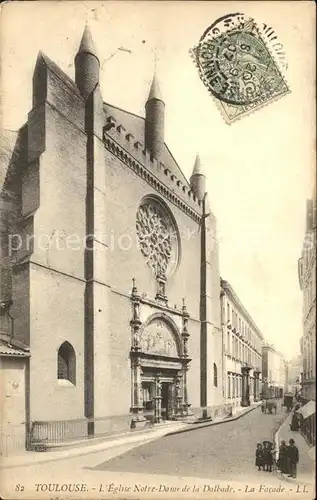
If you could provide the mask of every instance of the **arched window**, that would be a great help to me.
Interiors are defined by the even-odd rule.
[[[217,368],[216,364],[214,362],[213,366],[214,372],[213,376],[214,374],[214,386],[217,387],[218,383]]]
[[[58,351],[58,363],[57,378],[60,380],[67,380],[74,385],[76,384],[76,357],[74,349],[69,342],[65,341],[60,347]]]

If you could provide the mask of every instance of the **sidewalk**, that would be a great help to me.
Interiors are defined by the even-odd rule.
[[[300,483],[310,484],[314,483],[315,469],[314,456],[311,457],[310,453],[311,448],[303,437],[299,431],[290,431],[290,425],[293,413],[290,413],[275,435],[275,444],[277,451],[282,439],[288,444],[290,438],[294,439],[296,445],[299,451],[299,462],[297,468],[297,479],[290,478],[286,475],[281,473],[282,477],[289,482],[295,483],[302,482]]]
[[[178,434],[191,431],[199,428],[212,426],[221,424],[237,420],[246,414],[252,411],[257,408],[261,405],[261,401],[250,404],[252,405],[248,407],[243,407],[231,417],[220,418],[216,418],[211,421],[200,423],[193,423],[189,424],[184,428],[178,430],[174,432],[169,432],[168,435]]]
[[[222,424],[239,419],[244,415],[257,408],[262,403],[254,403],[249,407],[244,408],[238,413],[232,417],[221,419],[216,419],[212,421],[196,424],[190,424],[182,422],[173,422],[146,430],[134,431],[129,431],[115,436],[110,436],[107,438],[97,438],[93,441],[89,441],[75,445],[70,448],[56,449],[54,451],[38,452],[24,451],[20,454],[0,458],[0,464],[1,468],[11,468],[37,464],[77,457],[106,450],[111,448],[120,447],[123,445],[135,443],[135,446],[169,435],[192,431],[199,428]]]
[[[62,448],[54,448],[56,449],[40,452],[24,450],[18,454],[0,458],[0,468],[7,468],[20,467],[26,465],[42,464],[42,463],[61,460],[68,458],[72,458],[92,453],[97,453],[101,451],[127,444],[135,443],[136,446],[164,436],[170,431],[182,427],[187,426],[187,424],[177,422],[173,422],[173,424],[144,430],[136,431],[127,431],[113,436],[97,437],[92,440],[79,441],[71,446],[69,445]]]

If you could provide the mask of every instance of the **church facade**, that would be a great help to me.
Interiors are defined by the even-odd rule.
[[[210,208],[205,187],[206,179],[197,156],[190,182],[186,179],[164,140],[165,105],[155,75],[145,106],[145,118],[103,102],[99,82],[100,64],[87,26],[75,59],[75,82],[44,54],[39,53],[33,76],[33,105],[26,124],[19,130],[6,157],[5,176],[1,193],[2,200],[1,341],[26,354],[26,423],[39,438],[48,440],[59,422],[68,422],[76,437],[143,425],[149,418],[156,422],[173,419],[208,417],[214,407],[221,408],[224,402],[222,372],[222,341],[219,268],[215,218]],[[7,322],[6,314],[14,319]]]

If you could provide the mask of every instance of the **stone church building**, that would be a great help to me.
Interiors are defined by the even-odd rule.
[[[164,141],[165,104],[155,75],[145,105],[145,118],[104,102],[99,85],[100,64],[89,30],[86,26],[75,61],[75,82],[43,53],[39,53],[33,76],[33,103],[26,124],[5,142],[6,152],[2,151],[1,222],[1,265],[0,356],[10,357],[10,367],[17,359],[20,367],[20,383],[25,385],[25,407],[15,419],[17,423],[25,423],[36,439],[51,441],[142,426],[147,421],[208,417],[216,408],[223,411],[222,342],[220,303],[220,281],[215,217],[211,211],[205,187],[206,179],[197,156],[189,183]],[[7,376],[7,383],[11,388],[13,375]]]

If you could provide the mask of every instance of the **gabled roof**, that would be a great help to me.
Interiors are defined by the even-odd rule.
[[[107,117],[112,116],[116,121],[117,125],[122,125],[127,131],[127,133],[131,133],[140,143],[144,144],[144,140],[145,118],[117,107],[108,103],[104,103],[104,109]],[[189,183],[166,144],[165,143],[161,161],[164,165],[171,170],[171,173],[175,175],[183,184],[189,187]]]
[[[2,340],[0,340],[0,356],[9,357],[30,357],[30,353],[28,350],[24,350],[14,346]]]
[[[51,71],[63,82],[69,87],[69,89],[80,97],[81,95],[75,82],[54,62],[46,55],[41,51],[39,51],[35,69],[35,72],[40,65],[44,65],[48,67],[50,71]]]

